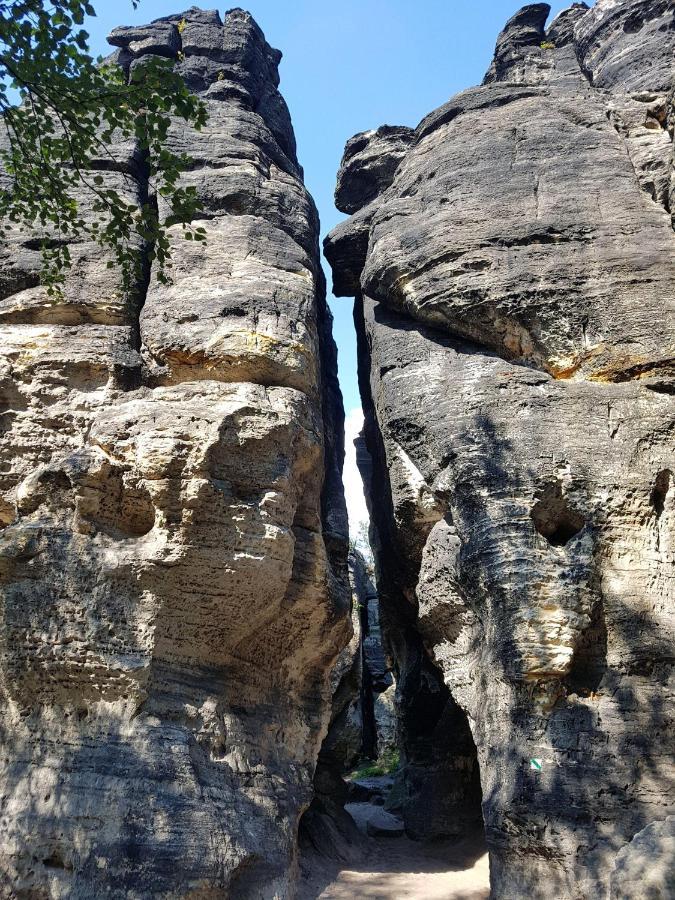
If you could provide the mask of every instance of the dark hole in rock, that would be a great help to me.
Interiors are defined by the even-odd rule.
[[[68,245],[69,240],[65,238],[56,238],[43,236],[41,237],[30,238],[24,241],[23,244],[25,248],[30,250],[39,251],[43,249],[51,250]]]
[[[61,854],[58,850],[56,850],[43,860],[43,865],[48,868],[65,869],[72,869],[72,863],[65,861]]]
[[[661,516],[665,507],[665,503],[670,487],[672,475],[671,470],[665,469],[657,474],[651,494],[650,500],[651,504],[655,511],[657,518]]]
[[[72,490],[72,485],[70,480],[65,472],[61,470],[54,470],[46,473],[41,479],[42,482],[48,484],[56,491],[68,491]]]
[[[73,486],[66,472],[61,469],[51,468],[40,473],[39,478],[40,489],[34,492],[31,502],[22,504],[22,512],[34,511],[41,503],[46,503],[55,510],[65,511],[74,509],[75,503],[75,495],[73,491]]]
[[[627,18],[623,25],[623,29],[625,33],[631,34],[639,32],[643,28],[645,23],[644,20],[643,15],[638,12]]]
[[[578,694],[582,696],[597,692],[607,667],[607,631],[602,600],[598,600],[592,611],[590,625],[582,632],[575,649],[571,668],[566,680],[568,692]]]
[[[40,277],[39,272],[32,272],[18,271],[7,265],[4,270],[0,275],[0,301],[16,293],[39,286],[40,282]]]
[[[146,534],[154,527],[155,517],[155,508],[149,493],[143,484],[125,480],[121,471],[113,470],[100,488],[100,497],[96,512],[87,516],[97,529],[117,539],[128,537],[139,537]]]
[[[546,486],[541,493],[540,497],[532,508],[531,516],[536,529],[552,546],[564,546],[584,527],[585,521],[581,513],[572,507],[562,495],[562,489],[559,481]]]

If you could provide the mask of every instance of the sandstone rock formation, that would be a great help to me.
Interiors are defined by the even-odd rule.
[[[675,42],[675,4],[667,0],[600,0],[590,9],[578,2],[546,27],[547,4],[528,5],[506,24],[483,85],[461,93],[425,118],[413,133],[389,128],[352,137],[338,180],[338,205],[351,215],[325,241],[337,294],[355,295],[361,384],[372,469],[369,490],[383,626],[395,663],[405,782],[403,816],[410,836],[457,833],[483,817],[489,848],[494,899],[631,896],[620,874],[639,871],[644,846],[668,846],[661,824],[673,811],[672,763],[675,383],[675,236],[672,229],[672,59]]]
[[[303,870],[310,870],[314,864],[320,868],[326,858],[345,862],[359,859],[359,837],[355,824],[344,808],[348,797],[348,786],[343,776],[360,760],[364,741],[363,692],[363,639],[357,579],[354,572],[360,567],[360,555],[351,550],[349,556],[349,574],[352,591],[352,637],[337,659],[330,676],[332,698],[330,723],[319,753],[314,780],[314,796],[310,806],[302,818],[299,835],[299,843],[303,858]]]
[[[611,900],[645,900],[645,898],[667,898],[675,895],[675,872],[672,867],[675,857],[675,817],[670,816],[665,819],[652,823],[637,833],[629,843],[621,849],[617,855],[611,877]]]
[[[361,666],[360,689],[360,702],[362,718],[362,731],[361,754],[365,758],[374,760],[385,750],[395,745],[396,739],[394,718],[383,697],[393,686],[390,664],[385,652],[379,620],[379,600],[372,570],[372,560],[366,558],[360,550],[354,550],[350,555],[350,573],[353,586],[355,603],[359,616]]]
[[[184,242],[175,227],[173,284],[156,282],[147,246],[147,274],[127,296],[99,247],[83,243],[71,248],[73,263],[61,302],[51,300],[39,283],[39,236],[15,231],[3,252],[0,303],[0,779],[0,897],[188,897],[279,898],[292,897],[298,820],[310,800],[315,761],[331,710],[329,671],[350,634],[345,511],[341,484],[342,416],[330,322],[319,259],[317,211],[303,184],[288,111],[277,89],[279,52],[271,48],[249,14],[235,9],[225,15],[193,9],[142,28],[115,29],[111,37],[117,63],[131,69],[148,53],[170,57],[208,107],[209,124],[198,134],[177,121],[167,138],[172,151],[189,150],[194,162],[184,180],[198,189],[208,241],[204,246]],[[95,166],[135,204],[152,200],[138,147],[119,144],[114,160]]]
[[[346,803],[365,783],[361,777],[354,781],[346,776],[366,760],[372,761],[398,746],[393,681],[382,645],[377,594],[372,576],[372,567],[359,548],[352,547],[349,556],[349,573],[352,590],[352,639],[339,656],[331,674],[332,703],[330,724],[319,753],[314,781],[314,798],[301,823],[300,838],[304,869],[321,868],[325,858],[346,862],[361,859],[361,838],[355,824],[344,808]]]

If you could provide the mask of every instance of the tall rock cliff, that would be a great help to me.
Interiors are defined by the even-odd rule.
[[[298,819],[309,802],[315,762],[330,712],[329,670],[350,635],[345,511],[341,485],[342,413],[318,244],[318,219],[298,165],[289,113],[277,88],[280,53],[270,47],[250,15],[236,8],[225,15],[195,9],[142,27],[116,29],[110,37],[118,64],[132,69],[149,53],[170,57],[208,107],[208,125],[198,134],[176,121],[169,131],[168,146],[193,158],[183,182],[197,187],[207,244],[185,243],[175,227],[173,283],[157,283],[147,246],[147,273],[127,295],[98,247],[84,243],[70,248],[73,261],[61,301],[53,302],[39,284],[39,237],[15,231],[3,251],[0,322],[0,897],[184,897],[283,898],[292,896]],[[138,147],[121,143],[94,167],[133,203],[153,202]]]
[[[351,214],[325,241],[337,295],[354,295],[367,440],[373,464],[369,487],[383,626],[394,658],[406,789],[403,810],[409,835],[455,834],[483,817],[489,847],[493,898],[643,897],[646,873],[661,866],[674,807],[672,776],[673,626],[675,507],[675,236],[671,225],[674,3],[667,0],[598,0],[593,8],[578,2],[547,26],[548,5],[528,5],[507,22],[483,85],[463,92],[426,117],[416,129],[386,127],[356,135],[346,146],[335,198],[340,209]]]

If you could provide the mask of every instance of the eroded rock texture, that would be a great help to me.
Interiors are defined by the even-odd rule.
[[[358,587],[354,571],[359,567],[360,555],[351,550],[349,556],[349,573],[352,590],[352,638],[339,655],[330,676],[332,699],[329,727],[319,752],[314,780],[314,797],[300,824],[299,841],[303,857],[303,870],[311,868],[314,858],[319,857],[315,864],[321,867],[326,858],[346,862],[360,858],[358,829],[344,808],[348,795],[348,786],[343,777],[359,760],[364,742],[363,691],[363,639]]]
[[[344,508],[340,481],[342,413],[317,243],[318,215],[302,183],[288,111],[277,89],[279,58],[248,13],[235,9],[225,15],[193,9],[143,28],[117,29],[111,37],[120,66],[133,67],[148,53],[169,56],[208,106],[209,122],[200,134],[176,122],[167,140],[172,150],[189,150],[194,162],[184,181],[198,188],[208,240],[204,246],[183,242],[176,228],[172,286],[148,277],[126,296],[98,246],[72,246],[73,267],[61,302],[53,302],[39,284],[39,239],[16,231],[4,252],[0,317],[0,683],[3,697],[0,721],[0,897],[178,897],[285,898],[292,895],[298,818],[310,800],[314,764],[330,711],[329,670],[350,633]],[[104,177],[140,204],[149,194],[137,147],[118,145],[115,164],[101,162]]]
[[[675,242],[670,213],[672,174],[672,58],[675,41],[675,3],[601,0],[591,9],[577,3],[547,27],[548,5],[526,6],[505,26],[484,84],[458,95],[423,120],[404,147],[371,131],[349,141],[337,199],[353,217],[336,228],[325,242],[337,294],[355,294],[367,441],[373,463],[369,488],[384,630],[395,661],[406,792],[402,807],[408,833],[420,836],[464,830],[482,810],[489,847],[493,897],[564,898],[632,896],[648,846],[661,873],[669,842],[661,823],[673,812],[672,766],[675,368]],[[373,200],[361,189],[374,171],[386,173]],[[386,158],[374,166],[372,145]]]

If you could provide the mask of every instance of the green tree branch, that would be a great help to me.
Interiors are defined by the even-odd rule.
[[[189,92],[170,61],[148,56],[127,81],[122,68],[98,64],[89,53],[87,32],[80,27],[86,16],[96,16],[92,3],[77,0],[0,0],[0,110],[8,138],[6,147],[0,149],[0,162],[9,178],[9,186],[0,189],[0,237],[7,234],[8,224],[44,229],[42,280],[51,294],[59,294],[70,262],[68,242],[91,238],[113,254],[108,266],[120,266],[123,290],[128,292],[141,275],[144,248],[151,244],[158,280],[167,281],[171,262],[167,227],[180,222],[187,239],[204,240],[205,229],[190,226],[199,211],[195,189],[179,187],[179,178],[190,160],[166,150],[166,138],[173,117],[178,117],[199,130],[206,122],[205,104]],[[162,222],[153,202],[129,202],[100,175],[102,157],[128,182],[141,183],[167,202],[170,212]],[[115,142],[134,139],[143,156],[143,173],[134,173],[117,163],[112,149]],[[82,217],[77,198],[83,188],[90,197],[92,216]],[[7,91],[18,92],[19,104],[11,104]]]

